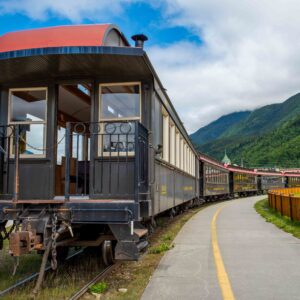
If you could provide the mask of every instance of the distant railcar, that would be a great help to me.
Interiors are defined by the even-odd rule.
[[[260,182],[261,186],[260,189],[264,192],[266,192],[271,189],[282,188],[284,188],[286,184],[286,178],[283,176],[271,176],[273,175],[268,176],[266,175],[262,175],[260,178]]]
[[[202,156],[202,161],[200,167],[201,171],[200,176],[200,189],[201,197],[207,200],[212,199],[218,199],[223,198],[228,196],[230,192],[229,189],[229,171],[225,169],[223,165],[218,162],[212,160],[211,158],[209,159]]]
[[[300,177],[296,176],[298,177],[294,176],[294,177],[291,175],[287,177],[287,187],[300,187]]]
[[[233,172],[232,177],[233,190],[232,188],[233,193],[243,194],[247,194],[255,192],[259,191],[258,190],[258,181],[257,176],[253,174],[249,174],[245,172],[246,173],[238,172]]]

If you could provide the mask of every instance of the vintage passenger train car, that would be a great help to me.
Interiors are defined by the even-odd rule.
[[[231,182],[230,181],[230,172],[225,168],[223,164],[203,154],[201,154],[199,158],[200,166],[200,197],[208,201],[209,200],[219,199],[226,198],[231,194],[230,189]]]
[[[115,25],[81,25],[77,26],[65,26],[8,33],[0,38],[0,249],[3,238],[9,237],[11,255],[17,256],[37,250],[45,255],[51,250],[52,263],[55,268],[56,258],[63,258],[69,246],[102,246],[103,259],[108,264],[115,260],[136,260],[141,250],[147,246],[148,225],[154,222],[154,216],[166,211],[175,212],[178,207],[196,202],[252,194],[271,188],[295,184],[300,176],[295,173],[285,174],[273,172],[262,172],[224,165],[197,152],[176,112],[143,47],[147,37],[143,35],[132,36],[136,46],[132,47]],[[16,230],[9,235],[5,230],[7,220],[13,220]]]
[[[8,33],[0,37],[0,88],[1,92],[0,107],[0,223],[3,229],[8,218],[14,220],[18,230],[10,236],[10,252],[15,256],[35,250],[43,252],[53,240],[60,246],[103,245],[104,260],[112,261],[112,248],[115,244],[114,259],[137,259],[141,249],[146,246],[147,229],[143,225],[157,214],[197,198],[198,193],[198,165],[197,154],[143,47],[147,37],[143,35],[134,35],[135,46],[131,47],[128,41],[115,25],[82,25],[78,26],[65,26]]]

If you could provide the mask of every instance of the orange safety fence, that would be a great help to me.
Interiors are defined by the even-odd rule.
[[[286,188],[282,189],[278,189],[270,190],[268,192],[268,198],[269,206],[281,213],[281,215],[287,216],[291,218],[291,220],[298,221],[300,221],[300,188]]]

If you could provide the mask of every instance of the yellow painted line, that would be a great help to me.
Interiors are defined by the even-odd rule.
[[[219,213],[220,213],[224,206],[223,206],[218,209],[213,217],[211,224],[212,245],[214,257],[216,267],[217,275],[222,294],[224,300],[234,300],[235,298],[232,289],[231,284],[224,265],[219,246],[218,242],[217,233],[216,221],[218,217]]]

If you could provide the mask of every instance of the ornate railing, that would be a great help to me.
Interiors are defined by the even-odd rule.
[[[69,199],[71,195],[77,196],[81,195],[96,194],[102,198],[113,198],[134,199],[137,201],[145,196],[148,189],[148,132],[144,126],[137,121],[119,121],[117,122],[72,123],[67,123],[65,153],[66,153],[65,172],[65,198]],[[90,181],[93,176],[93,182]]]

